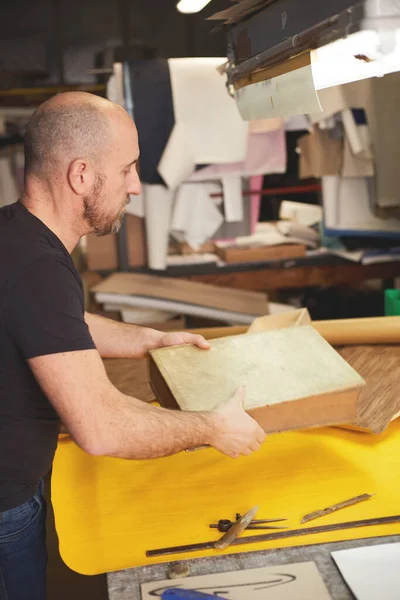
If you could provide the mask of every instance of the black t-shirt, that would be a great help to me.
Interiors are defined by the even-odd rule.
[[[30,358],[57,353],[96,348],[84,319],[84,298],[82,284],[70,255],[57,236],[19,202],[0,209],[0,512],[22,504],[35,493],[39,478],[49,470],[54,456],[59,428],[59,418],[34,377],[27,361]]]

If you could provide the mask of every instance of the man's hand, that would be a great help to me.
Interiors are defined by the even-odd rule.
[[[232,397],[229,401],[221,405],[212,413],[216,420],[216,432],[210,443],[217,450],[233,458],[237,458],[241,455],[248,456],[253,452],[258,450],[266,437],[264,430],[244,411],[243,406],[245,394],[244,388],[240,388]]]
[[[186,332],[170,332],[162,335],[160,338],[158,347],[160,348],[178,345],[192,344],[197,346],[201,349],[208,350],[210,349],[210,344],[203,336]]]

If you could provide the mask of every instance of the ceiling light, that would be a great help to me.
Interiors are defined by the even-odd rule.
[[[179,12],[187,14],[200,12],[211,0],[181,0],[177,5],[177,9]]]

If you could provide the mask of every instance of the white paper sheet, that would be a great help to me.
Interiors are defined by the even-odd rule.
[[[180,240],[185,240],[192,248],[197,249],[206,241],[211,238],[221,225],[223,221],[223,217],[221,211],[217,208],[216,203],[210,195],[212,192],[221,192],[221,185],[210,183],[192,183],[181,185],[176,195],[171,225],[171,233]]]
[[[143,191],[138,195],[130,194],[130,200],[129,204],[125,207],[125,213],[142,218],[146,217],[145,216],[144,195]]]
[[[280,206],[279,218],[283,220],[289,220],[308,227],[322,221],[322,210],[321,206],[293,201],[283,200]]]
[[[173,192],[161,185],[153,185],[147,184],[142,187],[145,202],[146,236],[148,259],[148,265],[151,269],[162,270],[166,269],[166,260],[168,245],[173,196]]]
[[[346,582],[351,589],[357,600],[398,600],[400,596],[400,543],[368,546],[334,552],[332,556]]]
[[[196,162],[188,136],[188,133],[183,123],[176,123],[172,131],[157,168],[159,173],[168,187],[175,190],[180,184],[188,179],[195,169]]]
[[[123,81],[123,67],[122,63],[114,63],[113,68],[114,72],[109,79],[107,83],[106,91],[106,95],[109,100],[125,108],[124,86]]]
[[[367,177],[353,177],[323,176],[322,181],[322,191],[325,228],[338,232],[347,230],[362,231],[400,234],[400,219],[381,219],[374,214],[371,208],[374,203],[374,187],[372,179]]]
[[[224,208],[225,220],[228,222],[238,222],[242,221],[244,217],[243,204],[242,181],[240,177],[224,177],[222,181],[224,200]]]
[[[142,584],[141,588],[142,594],[142,600],[151,600],[155,597],[160,598],[163,591],[173,588],[178,588],[197,591],[218,597],[224,597],[234,600],[292,600],[327,600],[331,598],[315,564],[310,562],[243,570],[225,573],[219,573],[174,580],[167,580],[150,583]]]
[[[239,110],[244,120],[248,121],[266,118],[283,117],[288,117],[321,111],[321,107],[313,80],[311,65],[306,66],[271,79],[246,86],[236,91],[235,95]]]
[[[195,164],[222,163],[241,161],[245,159],[247,148],[248,125],[241,118],[234,100],[226,91],[226,77],[219,74],[216,68],[227,60],[223,58],[180,58],[169,60],[175,119],[176,124],[157,169],[169,187],[175,187],[187,179],[190,174],[189,169],[192,164],[192,172]]]
[[[225,62],[226,58],[180,58],[169,60],[173,101],[176,122],[184,124],[187,129],[197,164],[229,162],[243,160],[246,154],[248,127],[241,119],[234,101],[226,91],[226,79],[217,72],[217,67]]]

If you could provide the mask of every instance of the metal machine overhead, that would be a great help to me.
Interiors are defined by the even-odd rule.
[[[262,70],[280,65],[284,73],[291,59],[310,52],[316,89],[319,89],[400,70],[400,0],[365,0],[359,3],[352,0],[332,0],[328,2],[319,0],[241,0],[228,9],[212,17],[224,21],[223,27],[227,29],[228,82],[235,86],[247,78],[251,78]]]

